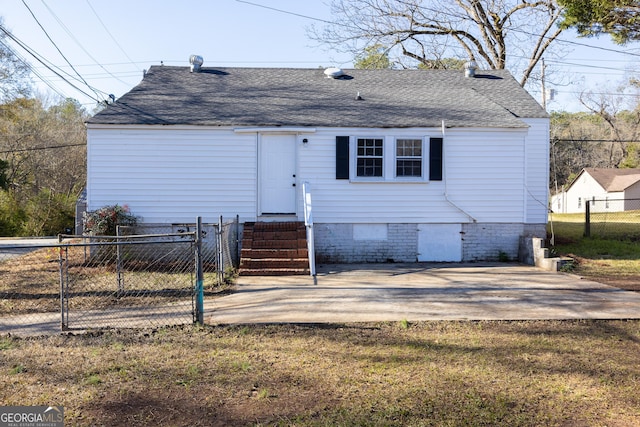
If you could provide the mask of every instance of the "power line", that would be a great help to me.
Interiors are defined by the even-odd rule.
[[[137,65],[129,56],[112,34],[108,29],[108,28],[104,23],[98,14],[88,0],[85,1],[94,14],[102,26],[110,37],[129,61],[133,65],[140,71],[139,67]]]
[[[255,3],[245,0],[236,0],[236,2],[243,3],[253,6],[262,8],[275,11],[280,13],[287,14],[304,18],[334,25],[338,25],[337,23],[330,21],[314,17],[293,12],[268,6]]]
[[[47,79],[43,76],[25,59],[17,51],[0,39],[0,43],[7,49],[24,65],[53,91],[63,98],[67,97]]]
[[[0,154],[7,154],[23,152],[27,152],[44,150],[53,149],[73,147],[80,146],[85,146],[87,145],[83,143],[81,144],[69,144],[52,146],[40,147],[36,147],[21,149],[8,150],[0,151]]]
[[[24,50],[35,59],[60,78],[66,83],[72,87],[79,92],[92,99],[96,99],[99,103],[100,100],[89,94],[77,86],[72,83],[67,79],[59,72],[54,69],[55,66],[53,64],[49,65],[44,61],[48,61],[44,58],[42,58],[28,46],[10,32],[0,25],[0,31],[4,32],[11,40]],[[69,77],[73,77],[67,73],[66,73]],[[30,66],[31,70],[34,68]]]
[[[25,0],[22,0],[23,5],[25,6],[33,18],[44,33],[48,39],[62,57],[81,80],[89,89],[93,91],[96,96],[96,100],[100,101],[99,100],[100,97],[95,89],[91,86],[88,83],[65,56],[57,45],[50,36],[46,30],[37,18],[31,9],[28,5]]]
[[[42,4],[43,4],[58,23],[69,36],[95,63],[97,65],[105,71],[109,75],[115,79],[122,83],[129,84],[118,77],[109,71],[92,56],[77,39],[64,23],[63,23],[53,11],[46,3],[44,0],[41,0]]]
[[[245,0],[235,0],[238,2],[247,4],[253,6],[275,11],[281,13],[292,15],[333,25],[343,25],[336,22],[322,19],[289,11],[255,3]],[[640,53],[634,53],[616,49],[601,47],[569,40],[562,39],[555,37],[554,41],[580,46],[582,46],[594,49],[618,53],[621,54],[640,57]],[[529,36],[540,37],[540,34],[536,34],[517,28],[510,28],[510,31],[519,32]],[[551,39],[551,37],[543,36],[544,39]]]
[[[640,142],[640,140],[637,139],[633,140],[626,140],[604,139],[563,139],[551,138],[552,143],[553,142],[578,142],[601,143],[613,142],[628,143],[633,143]]]
[[[625,70],[620,70],[620,68],[608,67],[592,65],[582,64],[577,63],[565,62],[564,61],[549,59],[551,60],[547,60],[548,63],[553,63],[561,65],[574,66],[582,67],[583,68],[597,69],[606,70],[619,71],[623,71]]]

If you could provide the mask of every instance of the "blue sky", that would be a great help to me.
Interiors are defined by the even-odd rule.
[[[328,50],[307,37],[307,28],[316,21],[304,17],[331,20],[329,5],[323,0],[254,0],[250,2],[234,0],[190,0],[174,1],[152,0],[11,0],[3,0],[0,13],[6,27],[27,46],[79,80],[64,58],[68,60],[87,83],[103,98],[110,94],[121,96],[142,80],[143,70],[162,61],[168,65],[187,65],[190,54],[198,54],[204,57],[204,66],[297,67],[305,68],[336,66],[348,68],[352,66],[352,57],[348,54]],[[595,39],[578,39],[568,32],[560,37],[570,43],[563,43],[564,57],[559,60],[548,58],[548,86],[559,92],[557,98],[548,104],[548,110],[582,110],[577,100],[577,93],[586,89],[601,93],[617,93],[616,83],[633,71],[640,76],[640,42],[622,47],[614,44],[606,37]],[[18,50],[61,96],[77,98],[91,110],[96,94],[82,83],[66,77],[87,94],[79,92],[41,65],[24,51]],[[57,47],[51,43],[24,3],[28,6]],[[249,3],[259,4],[292,13],[283,13]],[[540,101],[540,93],[534,87],[530,92]],[[42,91],[53,91],[46,86],[40,84]]]

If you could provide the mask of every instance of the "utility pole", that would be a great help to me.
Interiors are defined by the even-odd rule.
[[[544,58],[541,58],[541,79],[542,99],[542,106],[545,111],[546,111],[547,107],[546,106],[546,97],[545,76],[545,71],[546,67]]]

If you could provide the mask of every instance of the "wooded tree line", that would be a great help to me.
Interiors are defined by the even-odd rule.
[[[0,105],[0,236],[27,235],[54,235],[74,226],[75,203],[80,192],[84,186],[86,174],[86,140],[84,124],[87,114],[75,100],[65,100],[47,107],[41,99],[20,97]]]
[[[640,168],[640,108],[632,111],[626,110],[618,112],[615,116],[609,116],[605,118],[593,112],[569,113],[563,112],[551,114],[550,161],[550,188],[552,192],[569,184],[584,167],[617,168]]]
[[[86,135],[84,124],[89,115],[76,100],[69,99],[59,99],[51,101],[42,96],[34,96],[29,67],[9,46],[5,33],[0,31],[0,236],[35,235],[55,235],[74,225],[76,200],[86,180]]]
[[[476,61],[481,69],[509,69],[524,86],[540,78],[539,64],[545,54],[551,54],[558,36],[566,29],[573,28],[586,37],[607,33],[619,44],[640,40],[640,7],[635,0],[332,0],[332,19],[319,28],[311,27],[309,33],[311,38],[335,50],[352,52],[356,68],[460,68],[468,61]],[[33,96],[29,65],[19,58],[11,48],[0,17],[0,160],[0,236],[25,235],[51,235],[73,226],[76,200],[86,182],[86,136],[84,124],[88,114],[76,101],[69,99],[52,102]],[[552,114],[550,189],[565,184],[584,167],[636,167],[640,165],[639,145],[640,111],[638,104],[625,107],[605,99],[591,99],[585,94],[582,100],[589,113],[556,113]]]

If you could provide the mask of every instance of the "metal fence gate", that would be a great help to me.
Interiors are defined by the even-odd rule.
[[[225,280],[225,271],[233,265],[238,239],[237,222],[202,225],[199,220],[193,226],[183,227],[172,233],[130,234],[131,230],[118,236],[61,236],[60,242],[44,245],[30,245],[0,246],[0,333],[15,333],[27,335],[44,334],[62,330],[87,330],[103,328],[158,327],[204,321],[203,299],[205,294],[215,291]]]
[[[155,326],[190,323],[194,321],[195,273],[195,232],[182,234],[142,235],[115,238],[109,237],[95,237],[86,242],[69,243],[59,246],[60,297],[61,328],[65,330],[72,329],[89,329],[111,327],[130,327]]]

